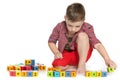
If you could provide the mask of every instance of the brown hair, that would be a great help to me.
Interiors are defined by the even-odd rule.
[[[66,14],[67,19],[73,22],[83,20],[85,19],[85,10],[83,5],[79,3],[74,3],[72,4],[67,7]]]

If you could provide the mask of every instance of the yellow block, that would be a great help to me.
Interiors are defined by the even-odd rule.
[[[27,72],[21,72],[21,76],[23,77],[27,77]]]
[[[25,65],[31,65],[32,61],[30,60],[25,60]]]
[[[21,75],[21,71],[16,71],[16,77],[20,77]]]
[[[60,77],[65,77],[65,71],[60,71]]]
[[[90,71],[86,71],[85,76],[87,77],[91,77],[91,72]]]
[[[97,77],[102,77],[102,72],[101,71],[97,72],[97,76],[96,74]]]
[[[76,71],[71,71],[71,77],[76,77]]]
[[[38,77],[38,72],[32,72],[32,76],[34,77]]]
[[[19,66],[15,66],[15,70],[21,70],[21,67]]]

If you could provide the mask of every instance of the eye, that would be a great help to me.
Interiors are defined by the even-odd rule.
[[[77,28],[81,26],[76,26]]]

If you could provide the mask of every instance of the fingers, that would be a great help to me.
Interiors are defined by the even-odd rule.
[[[115,70],[117,67],[116,63],[112,61],[111,60],[108,64],[108,67],[114,67]]]
[[[57,53],[55,56],[55,59],[59,58],[60,59],[64,58],[63,57],[61,53]]]

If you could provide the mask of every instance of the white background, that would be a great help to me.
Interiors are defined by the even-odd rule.
[[[117,70],[113,73],[108,75],[108,77],[104,78],[86,78],[82,75],[79,75],[75,78],[65,78],[65,79],[66,80],[75,80],[73,79],[79,80],[77,79],[86,80],[92,80],[96,79],[101,80],[101,79],[106,80],[118,80],[120,77],[119,78],[120,72],[120,64],[119,60],[120,52],[120,40],[119,36],[120,32],[120,19],[119,0],[42,0],[0,0],[0,80],[21,80],[21,78],[11,77],[9,75],[6,69],[7,69],[6,66],[15,64],[24,63],[25,58],[26,59],[35,59],[36,63],[40,63],[44,64],[48,67],[51,66],[51,63],[53,59],[53,55],[48,46],[47,42],[50,34],[57,23],[63,21],[64,19],[65,12],[68,5],[74,2],[78,2],[82,3],[85,7],[86,11],[86,22],[88,22],[94,26],[94,29],[97,37],[98,37],[105,47],[111,59],[115,61],[117,65]],[[102,70],[106,70],[106,67],[103,59],[100,55],[95,49],[91,58],[87,63],[87,70],[97,71]],[[40,73],[38,78],[22,78],[22,80],[26,79],[33,80],[33,79],[40,80],[51,80],[55,79],[55,80],[59,79],[60,80],[64,79],[64,78],[48,78],[46,74],[47,73]]]

